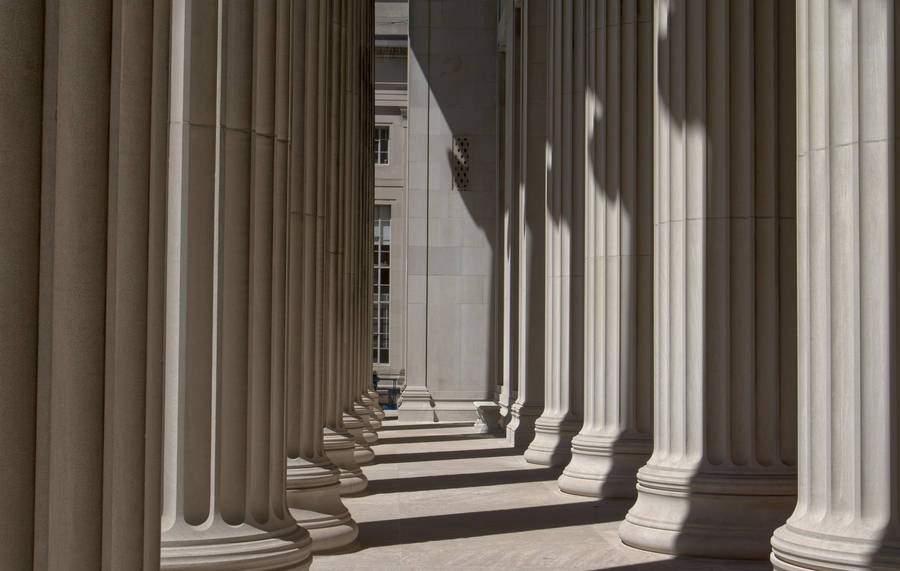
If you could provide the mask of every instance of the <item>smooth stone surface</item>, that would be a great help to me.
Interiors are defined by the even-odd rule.
[[[343,499],[359,524],[359,536],[355,548],[346,553],[315,556],[312,570],[479,569],[622,569],[626,571],[711,570],[762,571],[769,567],[764,563],[671,557],[632,549],[620,543],[616,529],[630,504],[628,500],[590,500],[558,491],[556,481],[560,470],[527,464],[504,438],[472,434],[472,423],[442,423],[427,425],[386,421],[381,436],[377,463],[365,468],[370,478],[369,494]]]

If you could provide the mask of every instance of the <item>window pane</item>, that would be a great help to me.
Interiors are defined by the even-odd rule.
[[[390,253],[389,251],[385,251],[381,253],[381,258],[380,262],[382,266],[389,266],[390,264]]]
[[[381,356],[380,362],[383,363],[389,363],[388,353],[388,349],[383,349],[381,350],[380,351],[380,358]]]
[[[380,300],[381,302],[385,302],[389,301],[390,287],[391,286],[382,286],[380,291],[381,295]]]
[[[390,268],[382,268],[377,272],[380,272],[380,283],[385,285],[390,284]]]

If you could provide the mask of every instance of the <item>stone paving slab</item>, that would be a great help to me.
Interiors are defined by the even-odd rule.
[[[374,448],[377,460],[363,469],[371,482],[366,493],[344,500],[360,527],[359,539],[352,548],[340,554],[315,556],[312,570],[333,570],[552,569],[578,570],[599,569],[621,569],[625,571],[664,571],[685,569],[755,571],[772,568],[766,563],[679,558],[649,553],[627,547],[620,542],[616,530],[632,501],[628,500],[597,500],[561,493],[555,482],[560,470],[529,464],[501,438],[476,434],[469,423],[408,424],[386,421]]]

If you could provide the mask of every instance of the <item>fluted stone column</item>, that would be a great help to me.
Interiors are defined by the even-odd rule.
[[[375,174],[374,164],[369,158],[373,156],[374,148],[375,95],[374,88],[374,33],[368,33],[375,27],[375,10],[370,4],[362,18],[361,24],[366,32],[362,34],[361,51],[361,92],[359,98],[358,120],[361,132],[359,161],[360,167],[360,176],[359,183],[363,188],[363,204],[360,210],[362,228],[369,230],[373,228],[374,220]],[[373,300],[371,250],[372,246],[369,235],[365,233],[360,236],[360,272],[362,292],[359,300],[362,305],[361,311],[360,348],[359,360],[360,366],[360,393],[359,402],[369,410],[369,416],[364,419],[371,431],[370,444],[377,441],[377,430],[381,428],[385,414],[380,405],[378,395],[373,384],[372,363],[370,353]]]
[[[518,245],[517,304],[516,308],[518,328],[516,332],[518,385],[515,401],[511,406],[510,422],[507,426],[507,439],[517,448],[526,448],[534,438],[534,426],[543,409],[544,387],[544,305],[545,273],[544,263],[545,187],[545,164],[547,121],[547,0],[523,0],[519,25],[521,31],[520,72],[517,88],[521,99],[518,120],[518,179],[514,228]]]
[[[580,428],[583,372],[583,307],[584,162],[584,124],[574,119],[583,116],[585,34],[584,30],[585,0],[575,0],[571,2],[548,2],[547,36],[549,52],[547,67],[549,92],[546,158],[545,309],[545,388],[544,411],[535,423],[535,436],[524,455],[528,462],[546,465],[564,465],[570,459],[570,440]]]
[[[586,4],[586,107],[583,119],[586,126],[585,239],[585,326],[584,425],[572,442],[572,459],[559,479],[561,491],[595,497],[634,497],[636,472],[648,460],[652,447],[652,224],[652,28],[650,0],[613,0]]]
[[[0,131],[6,135],[0,139],[0,213],[0,309],[0,360],[4,364],[0,372],[0,479],[0,536],[5,538],[0,547],[0,559],[13,569],[32,569],[34,544],[36,390],[38,342],[41,205],[42,88],[44,25],[44,9],[40,3],[21,3],[10,0],[0,3]]]
[[[362,167],[359,154],[362,131],[357,112],[361,90],[361,76],[360,21],[365,4],[360,5],[350,2],[345,7],[344,25],[348,39],[345,48],[347,54],[342,71],[343,81],[345,85],[342,117],[344,137],[341,141],[341,156],[345,166],[340,171],[340,185],[342,190],[344,207],[342,236],[344,296],[342,300],[343,350],[346,354],[341,363],[343,425],[355,439],[354,458],[358,464],[365,464],[374,460],[374,454],[369,445],[365,434],[367,425],[356,409],[356,400],[359,395],[359,335],[361,328],[358,300],[363,294],[360,288],[359,243],[364,229],[359,215],[365,190],[359,183],[358,176]],[[359,412],[366,414],[367,410],[360,408]]]
[[[503,0],[500,4],[501,16],[498,26],[498,42],[503,65],[501,96],[499,111],[503,113],[502,122],[503,130],[501,138],[502,150],[502,198],[501,223],[502,253],[500,327],[500,384],[497,399],[500,409],[501,422],[505,424],[511,421],[511,407],[517,396],[518,374],[518,289],[518,194],[518,139],[520,135],[519,110],[521,99],[519,92],[519,78],[521,74],[520,54],[522,50],[522,35],[518,25],[521,18],[521,6],[517,8],[512,0]]]
[[[900,13],[895,3],[869,0],[849,3],[802,0],[797,3],[797,83],[798,365],[799,383],[798,500],[792,516],[773,535],[771,561],[776,569],[900,569],[900,417],[896,366],[897,344],[897,294],[896,273],[898,244],[897,209],[897,65]]]
[[[9,569],[134,568],[153,566],[159,535],[146,527],[147,513],[157,509],[149,492],[158,486],[158,471],[153,463],[153,394],[160,380],[149,361],[158,307],[148,301],[155,275],[147,259],[157,232],[153,215],[158,206],[160,165],[153,157],[164,123],[152,119],[159,106],[155,63],[166,55],[156,52],[158,34],[167,34],[167,19],[158,19],[153,4],[134,6],[106,0],[77,3],[0,3],[0,127],[5,137],[0,149],[0,195],[3,199],[0,286],[0,354],[4,364],[0,379],[0,450],[2,566]]]
[[[327,2],[327,20],[330,27],[327,56],[326,78],[328,94],[326,109],[328,148],[325,165],[326,197],[327,204],[325,222],[326,237],[325,252],[325,352],[324,373],[325,381],[324,440],[326,455],[342,469],[340,478],[342,494],[363,492],[368,482],[361,470],[355,457],[356,441],[344,426],[344,403],[350,380],[346,370],[347,355],[344,334],[346,329],[343,319],[346,284],[344,273],[344,236],[347,231],[346,208],[346,189],[342,184],[342,176],[348,165],[343,143],[346,136],[345,129],[348,80],[345,67],[348,59],[344,39],[347,22],[348,2]],[[352,428],[356,428],[352,420],[348,419]]]
[[[276,63],[287,57],[275,3],[224,3],[220,14],[215,3],[195,3],[173,6],[169,206],[168,213],[167,316],[161,568],[170,569],[293,569],[310,565],[310,538],[289,513],[285,501],[284,408],[284,353],[281,315],[273,319],[274,310],[283,311],[283,295],[272,275],[283,275],[285,259],[273,257],[283,246],[275,243],[274,220],[284,218],[283,166],[274,173],[275,137]]]
[[[353,89],[349,114],[352,128],[349,153],[352,161],[349,185],[354,204],[353,208],[350,269],[353,282],[350,304],[352,313],[350,334],[351,344],[349,411],[363,423],[360,442],[363,452],[371,451],[368,446],[378,441],[376,430],[382,426],[367,390],[367,383],[371,382],[372,365],[370,356],[372,291],[371,282],[372,268],[369,217],[370,205],[374,204],[373,165],[371,158],[374,151],[374,134],[370,135],[370,117],[374,115],[374,103],[371,96],[374,92],[373,73],[374,58],[373,41],[374,12],[369,4],[363,4],[354,11],[350,36],[357,39],[350,47],[356,54],[350,74]]]
[[[317,0],[306,3],[306,10],[293,10],[291,117],[291,140],[298,142],[290,146],[290,181],[288,231],[287,364],[287,499],[292,515],[311,534],[313,551],[325,551],[342,547],[352,542],[357,537],[357,527],[340,498],[339,469],[326,457],[322,437],[324,411],[323,390],[324,342],[321,329],[324,317],[325,275],[324,259],[326,194],[321,163],[327,155],[327,125],[323,111],[327,95],[323,83],[327,60],[326,43],[330,33],[327,5],[323,0]]]
[[[656,71],[654,109],[654,453],[638,474],[638,498],[620,529],[621,540],[634,547],[671,553],[734,558],[766,558],[769,537],[791,511],[795,496],[795,391],[796,357],[794,181],[794,71],[793,8],[791,2],[697,2],[656,0],[654,19]]]

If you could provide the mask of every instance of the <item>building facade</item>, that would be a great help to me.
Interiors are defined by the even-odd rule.
[[[373,308],[373,366],[375,373],[391,387],[403,387],[406,377],[406,344],[407,286],[406,282],[407,206],[407,134],[408,100],[407,77],[408,27],[409,15],[407,0],[388,2],[376,1],[375,46],[375,181],[377,258],[372,258],[377,267],[373,275],[378,287],[376,304]]]

